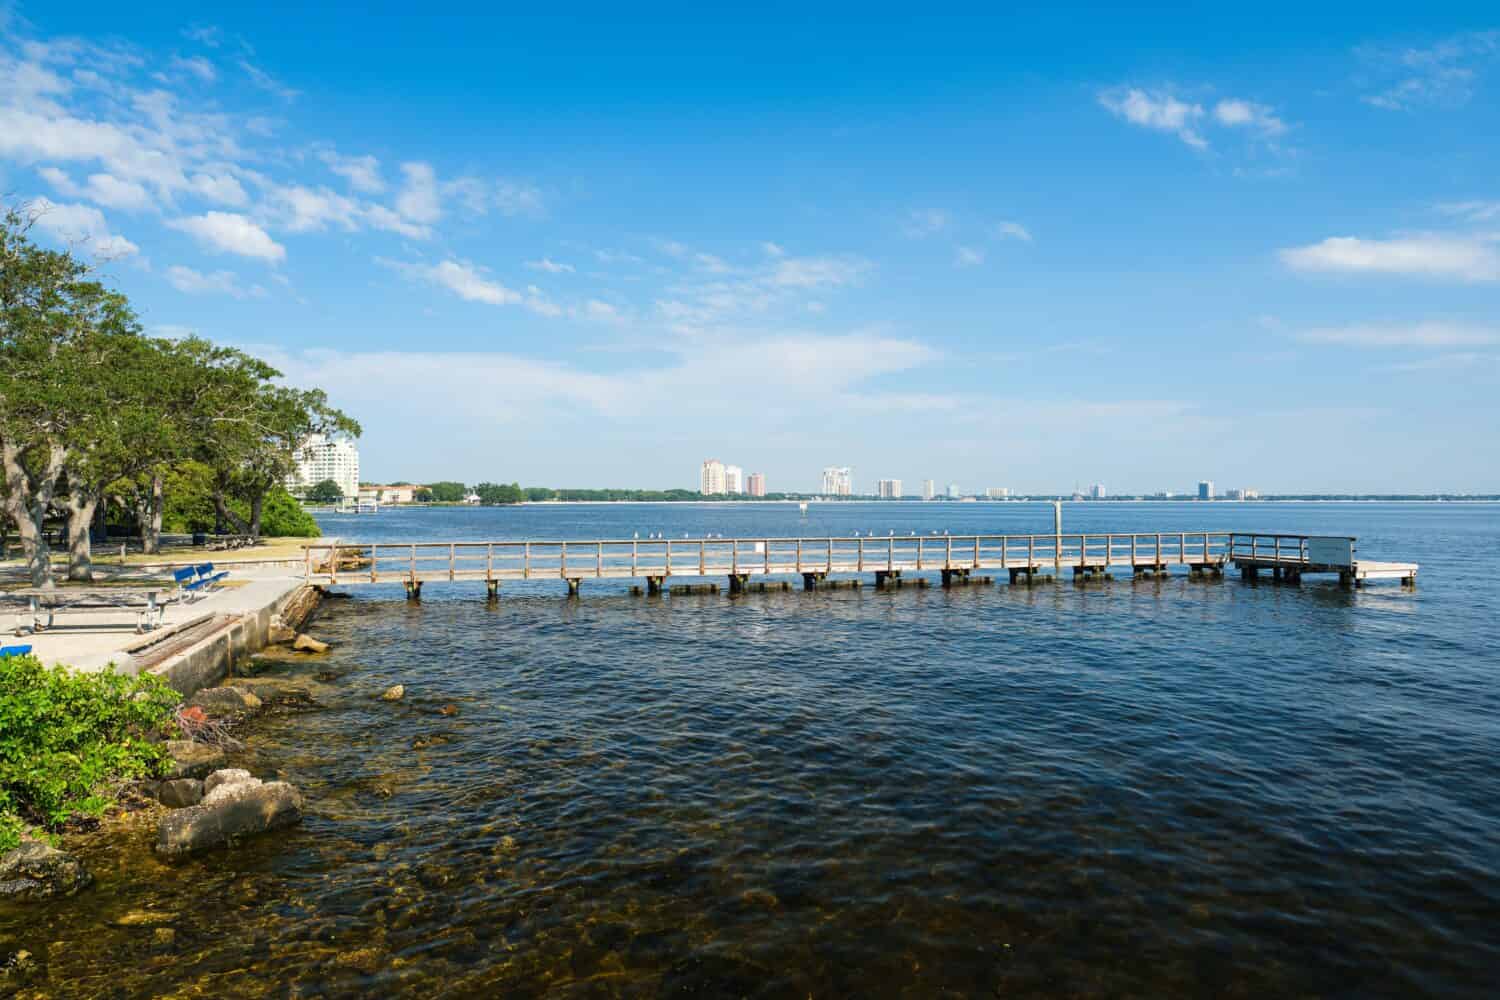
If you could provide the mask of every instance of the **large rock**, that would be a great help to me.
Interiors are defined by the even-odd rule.
[[[384,701],[391,702],[403,700],[405,692],[404,685],[398,684],[390,687],[384,691],[380,697]]]
[[[241,716],[259,711],[262,706],[261,699],[249,689],[237,686],[224,686],[198,690],[188,701],[188,706],[196,706],[215,716]]]
[[[329,645],[304,634],[298,634],[293,644],[293,649],[313,653],[323,653],[328,651]]]
[[[233,768],[215,771],[204,780],[203,789],[205,795],[212,793],[215,788],[225,785],[257,781],[247,770]]]
[[[206,744],[185,740],[166,741],[165,747],[172,760],[172,765],[169,771],[164,777],[170,779],[193,778],[202,779],[215,770],[222,768],[227,761],[225,752],[221,749]]]
[[[286,782],[263,782],[254,778],[215,784],[199,804],[167,814],[160,823],[155,849],[160,854],[174,856],[225,845],[240,838],[283,828],[301,821],[303,800],[300,791]]]
[[[37,841],[27,841],[17,848],[0,856],[0,898],[37,899],[71,895],[92,883],[92,876],[77,859],[67,853]]]
[[[204,794],[204,782],[191,778],[165,780],[159,786],[157,795],[160,802],[170,808],[183,808],[193,806],[200,802]]]

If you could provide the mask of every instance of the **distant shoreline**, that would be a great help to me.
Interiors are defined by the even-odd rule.
[[[1253,500],[1178,498],[1124,498],[1096,500],[1046,497],[1026,498],[925,501],[919,498],[886,499],[866,498],[827,500],[564,500],[522,501],[512,504],[417,503],[407,504],[382,504],[382,509],[479,509],[499,507],[614,506],[628,505],[677,506],[764,506],[808,504],[809,508],[861,504],[886,506],[903,505],[938,506],[1001,506],[1009,504],[1034,504],[1060,502],[1076,505],[1149,504],[1215,505],[1320,504],[1500,504],[1500,496],[1461,497],[1431,496],[1396,498],[1366,497],[1264,497]],[[307,508],[320,513],[338,513],[329,508]]]

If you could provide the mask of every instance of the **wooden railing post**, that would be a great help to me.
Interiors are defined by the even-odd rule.
[[[796,545],[796,572],[801,573],[802,571],[802,539],[798,537]]]
[[[372,583],[377,582],[378,552],[378,545],[372,543],[370,553],[370,580]]]
[[[979,568],[980,564],[980,539],[977,534],[974,539],[974,553],[973,568]]]
[[[632,557],[631,568],[633,577],[638,575],[638,540],[632,540]]]
[[[523,543],[523,579],[530,579],[530,542],[528,541]]]
[[[601,541],[596,544],[596,578],[602,578],[603,550],[603,542]]]
[[[944,569],[952,569],[952,542],[951,537],[945,535],[945,544]]]
[[[771,563],[770,542],[769,538],[762,541],[763,547],[765,572],[768,576],[771,571]]]
[[[487,544],[486,561],[486,579],[487,583],[493,580],[493,542]]]
[[[455,580],[456,543],[450,543],[449,564],[449,569],[450,581]]]
[[[566,577],[567,565],[566,559],[567,551],[567,541],[561,542],[560,559],[560,576]]]
[[[862,573],[864,570],[864,537],[857,538],[857,570]]]

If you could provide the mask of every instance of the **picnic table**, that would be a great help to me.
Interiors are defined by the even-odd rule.
[[[137,619],[136,632],[141,633],[161,626],[165,605],[162,595],[169,587],[154,584],[140,587],[80,588],[69,587],[53,589],[29,588],[4,592],[6,597],[18,597],[26,599],[29,609],[27,613],[17,613],[15,631],[18,636],[28,631],[34,633],[53,628],[57,613],[90,614],[134,611]]]

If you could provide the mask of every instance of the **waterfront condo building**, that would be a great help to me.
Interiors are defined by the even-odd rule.
[[[852,496],[852,486],[851,469],[847,467],[826,467],[822,474],[822,486],[821,493],[826,496]]]
[[[1198,500],[1212,500],[1215,496],[1215,486],[1213,481],[1199,481],[1198,488]]]
[[[902,495],[902,481],[899,479],[883,479],[878,481],[878,487],[877,491],[878,495],[881,499],[899,499]]]
[[[700,492],[704,495],[723,495],[726,491],[726,468],[723,462],[716,459],[710,459],[703,462],[701,471]]]
[[[1000,488],[992,487],[986,489],[985,494],[988,499],[1008,499],[1010,494],[1009,488]]]
[[[936,488],[934,480],[928,479],[923,481],[922,496],[922,500],[933,500],[936,495]]]
[[[747,479],[746,490],[748,495],[756,497],[764,497],[766,493],[765,477],[763,473],[750,473]]]
[[[951,483],[947,486],[946,494],[949,499],[955,499],[959,498],[961,494],[959,485],[955,483]]]
[[[1091,499],[1100,500],[1107,498],[1107,492],[1104,484],[1097,483],[1090,486],[1089,495]]]
[[[744,474],[741,467],[734,465],[727,465],[724,470],[724,492],[731,494],[741,494],[745,493],[744,482]]]
[[[314,434],[307,437],[296,450],[296,468],[285,484],[289,492],[300,493],[325,480],[332,480],[338,485],[344,499],[356,500],[359,493],[359,453],[352,440],[340,437],[332,438],[322,434]]]

